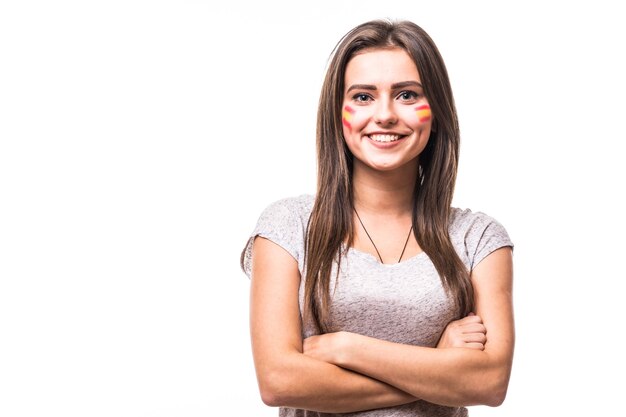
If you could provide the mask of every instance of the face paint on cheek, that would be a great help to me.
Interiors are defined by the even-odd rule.
[[[423,123],[429,121],[431,118],[432,114],[429,105],[425,104],[417,107],[415,109],[419,122]]]
[[[351,125],[352,117],[355,112],[356,111],[349,106],[345,106],[343,111],[342,114],[342,122],[344,126],[351,130]]]

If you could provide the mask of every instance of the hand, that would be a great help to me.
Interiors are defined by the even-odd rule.
[[[438,343],[437,348],[448,348],[459,347],[480,350],[484,350],[484,345],[487,341],[486,334],[486,329],[482,322],[481,318],[473,313],[470,313],[469,315],[461,319],[449,323],[443,333]]]
[[[346,346],[347,340],[350,334],[347,332],[337,332],[333,333],[330,333],[308,337],[303,342],[303,353],[308,356],[332,364],[339,365],[339,362],[342,346]]]

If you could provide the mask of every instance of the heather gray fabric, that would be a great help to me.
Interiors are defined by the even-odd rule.
[[[338,283],[331,281],[331,293],[334,291],[331,315],[334,328],[395,342],[430,347],[435,347],[441,334],[449,322],[458,318],[454,312],[452,300],[446,295],[434,266],[427,255],[423,252],[397,264],[381,264],[377,258],[369,254],[350,248],[342,261]],[[280,200],[267,207],[261,215],[246,247],[244,259],[244,269],[249,276],[251,272],[251,262],[254,237],[261,236],[271,240],[282,247],[296,259],[302,276],[304,268],[304,236],[314,200],[313,196],[304,195],[297,197]],[[489,254],[500,247],[513,246],[505,229],[496,221],[485,214],[468,210],[453,209],[449,230],[452,242],[462,260],[470,270]],[[446,407],[422,401],[417,401],[406,405],[363,412],[335,415],[355,417],[411,417],[468,416],[465,407]],[[331,415],[309,411],[280,408],[279,417],[318,417]],[[316,333],[311,323],[303,323],[303,339]],[[302,311],[304,282],[302,278],[300,289],[300,306]]]

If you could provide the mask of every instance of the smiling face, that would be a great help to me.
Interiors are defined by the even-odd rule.
[[[355,170],[366,168],[382,171],[392,171],[400,168],[417,169],[418,157],[426,146],[431,130],[432,117],[430,107],[425,97],[417,67],[408,54],[401,48],[368,50],[353,57],[348,63],[345,74],[345,86],[342,112],[343,134],[348,147],[355,157],[354,166]]]

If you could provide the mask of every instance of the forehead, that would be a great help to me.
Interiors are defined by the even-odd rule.
[[[373,84],[383,87],[388,84],[391,84],[402,81],[414,81],[421,82],[418,70],[415,64],[407,52],[399,48],[381,49],[367,50],[353,57],[348,63],[345,74],[345,85],[347,89],[352,84]]]

